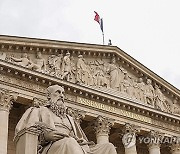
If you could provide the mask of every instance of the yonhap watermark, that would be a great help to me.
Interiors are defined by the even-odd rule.
[[[176,137],[165,137],[167,136],[161,137],[156,137],[158,138],[151,137],[145,136],[147,137],[138,137],[138,139],[140,143],[151,144],[155,143],[156,144],[171,144],[175,143],[179,144],[180,142],[180,136]]]

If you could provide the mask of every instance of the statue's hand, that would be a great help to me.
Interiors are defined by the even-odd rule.
[[[64,138],[65,137],[70,137],[66,134],[60,133],[56,131],[52,131],[50,132],[44,133],[44,137],[46,141],[56,141]]]

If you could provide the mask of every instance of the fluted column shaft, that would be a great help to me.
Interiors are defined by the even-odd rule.
[[[6,90],[4,90],[0,89],[0,154],[7,154],[7,150],[8,134],[8,129],[9,113],[10,109],[12,105],[12,100],[16,99],[16,95]]]

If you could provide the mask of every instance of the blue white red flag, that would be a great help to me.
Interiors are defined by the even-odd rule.
[[[95,15],[94,20],[98,22],[100,26],[102,33],[103,31],[103,20],[104,19],[100,18],[99,14],[95,11],[94,10]]]

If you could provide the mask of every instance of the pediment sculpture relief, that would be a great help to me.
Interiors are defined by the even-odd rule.
[[[16,141],[17,149],[19,150],[16,154],[22,153],[23,147],[25,142],[21,141],[26,138],[22,137],[21,139],[22,133],[21,135],[22,130],[26,129],[30,131],[29,128],[33,126],[38,128],[40,133],[37,138],[33,138],[29,136],[27,142],[32,143],[25,146],[30,146],[32,147],[25,148],[32,150],[31,148],[35,146],[38,152],[34,153],[35,154],[89,154],[87,153],[96,154],[117,154],[114,145],[108,142],[103,144],[92,145],[90,146],[88,145],[93,143],[89,142],[85,134],[81,128],[79,122],[75,122],[77,120],[79,121],[80,115],[76,113],[70,109],[67,115],[67,109],[66,105],[64,101],[64,90],[61,86],[57,85],[52,85],[47,88],[47,97],[49,105],[45,106],[36,107],[32,107],[26,110],[26,111],[18,123],[16,127],[16,138],[19,137]],[[35,142],[34,139],[38,139],[39,142]],[[34,145],[33,143],[38,143],[38,145]],[[29,131],[25,131],[26,134]],[[74,114],[74,118],[72,117]],[[21,148],[17,147],[20,146]]]
[[[109,59],[93,58],[89,57],[85,58],[81,55],[73,56],[68,52],[64,54],[50,55],[43,55],[39,50],[36,54],[36,58],[32,58],[26,53],[22,54],[21,58],[17,58],[11,55],[10,58],[6,55],[6,60],[9,60],[14,63],[33,70],[38,71],[49,74],[49,75],[54,76],[60,79],[79,84],[86,85],[97,88],[106,88],[118,91],[121,95],[126,96],[146,105],[148,105],[165,112],[174,113],[175,111],[177,114],[180,107],[180,105],[176,110],[172,109],[173,104],[173,100],[169,99],[164,95],[159,86],[155,84],[153,85],[151,80],[137,77],[130,72],[119,63],[116,60],[116,56]],[[0,57],[4,58],[4,54],[1,54]]]
[[[6,53],[0,53],[0,58],[1,60],[5,60],[6,58]]]
[[[27,53],[23,53],[21,57],[22,58],[19,58],[11,57],[12,61],[16,63],[18,65],[20,65],[24,67],[28,67],[31,63],[31,62],[28,57]]]

